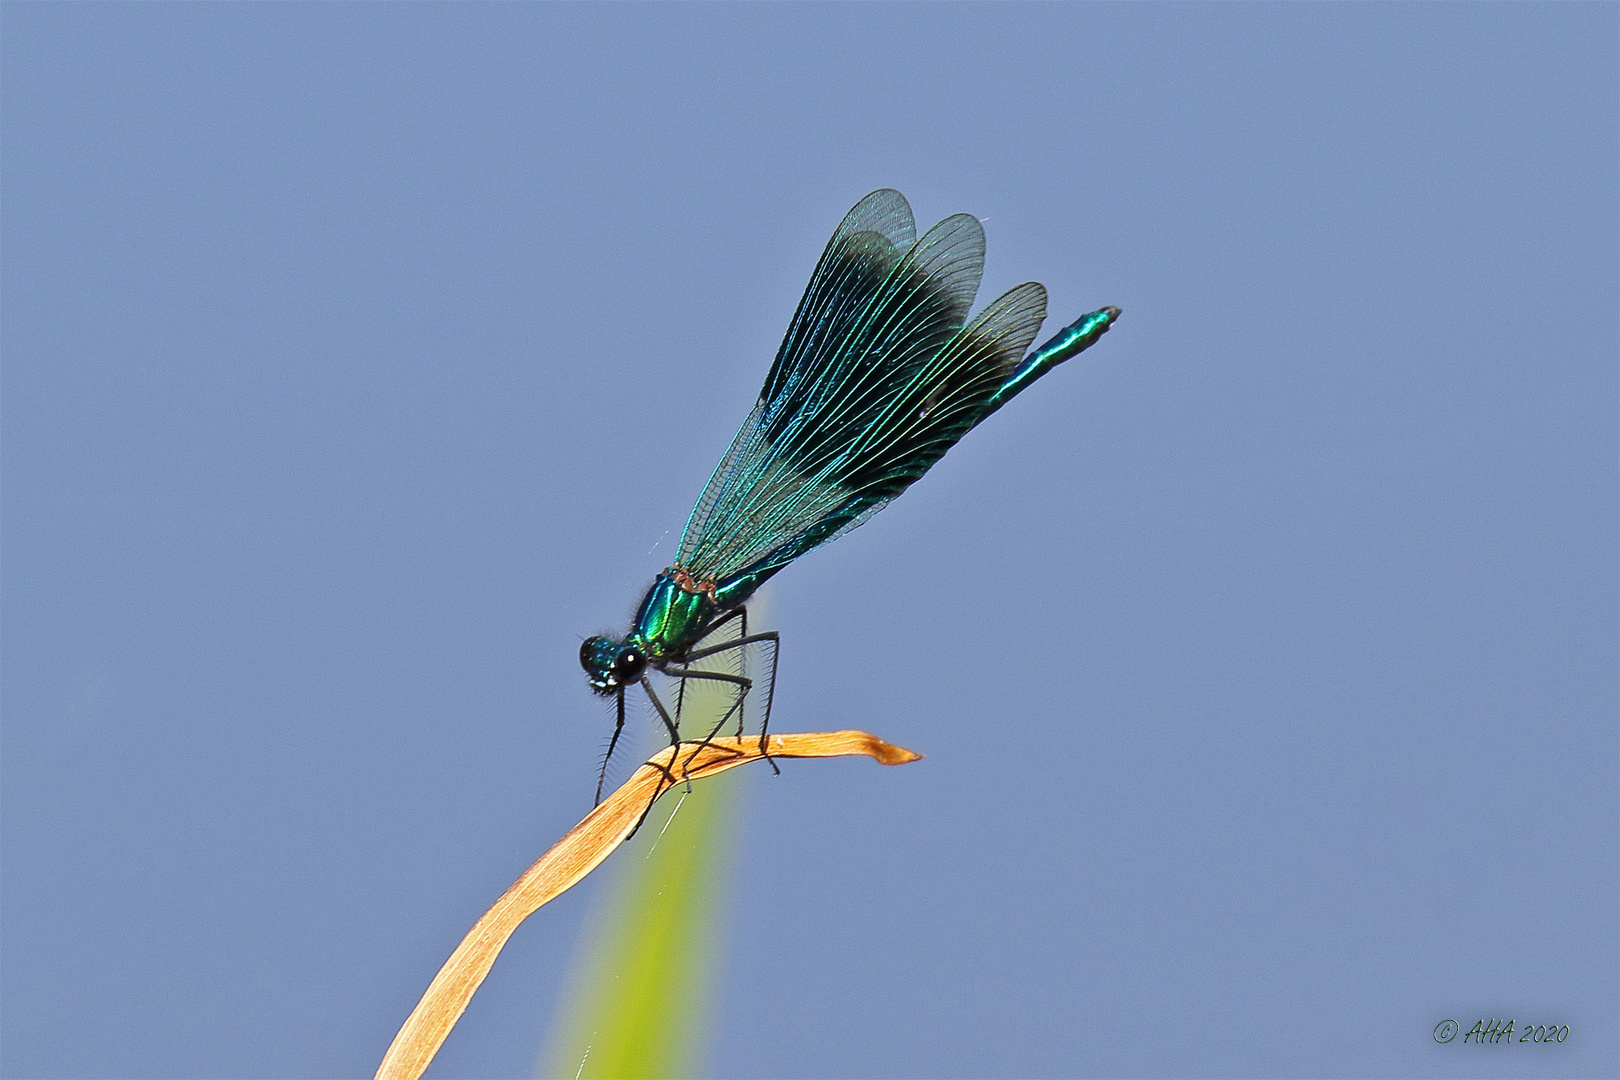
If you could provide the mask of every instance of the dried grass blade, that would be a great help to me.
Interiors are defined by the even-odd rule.
[[[415,1080],[423,1074],[517,926],[533,912],[583,879],[632,833],[652,802],[674,785],[717,774],[764,757],[757,738],[719,738],[668,748],[638,768],[634,775],[538,859],[476,923],[438,973],[396,1037],[375,1074],[377,1080]],[[775,734],[768,739],[770,757],[801,758],[864,755],[890,766],[917,760],[922,756],[860,731]],[[681,762],[678,773],[671,765],[678,752]]]

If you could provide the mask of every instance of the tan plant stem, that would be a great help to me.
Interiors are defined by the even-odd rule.
[[[518,924],[540,907],[579,882],[633,833],[653,801],[675,785],[717,774],[765,756],[756,737],[744,737],[685,743],[658,753],[537,860],[476,923],[438,973],[392,1043],[375,1074],[378,1080],[415,1080],[423,1074]],[[768,738],[769,757],[800,758],[866,755],[888,766],[910,762],[922,756],[860,731],[776,734]]]

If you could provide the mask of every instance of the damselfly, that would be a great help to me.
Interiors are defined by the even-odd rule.
[[[834,232],[801,299],[757,402],[708,482],[685,527],[676,562],[657,576],[625,637],[592,636],[581,645],[580,658],[594,691],[617,700],[617,717],[596,795],[625,724],[625,695],[633,686],[642,686],[674,743],[681,741],[677,718],[648,681],[649,668],[681,680],[698,679],[727,683],[733,701],[707,738],[736,718],[740,736],[744,701],[755,682],[745,674],[694,668],[699,660],[756,646],[769,650],[770,675],[761,725],[762,750],[770,712],[778,639],[776,632],[748,633],[746,603],[759,586],[793,560],[862,524],[915,481],[967,432],[1046,372],[1095,343],[1121,313],[1111,306],[1086,314],[1026,356],[1045,315],[1046,292],[1038,282],[1018,284],[968,321],[982,273],[985,245],[981,222],[967,213],[949,216],[917,239],[910,205],[899,192],[882,188],[859,201]]]

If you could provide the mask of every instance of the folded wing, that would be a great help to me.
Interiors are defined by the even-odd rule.
[[[697,578],[716,583],[721,602],[737,602],[785,564],[864,522],[917,479],[989,411],[992,399],[1023,358],[1045,315],[1045,291],[1037,282],[1019,285],[992,303],[971,324],[967,318],[983,272],[984,236],[978,220],[964,213],[944,219],[916,241],[910,208],[898,192],[885,189],[868,196],[852,209],[832,237],[804,294],[758,400],[711,479],[686,526],[677,562]]]

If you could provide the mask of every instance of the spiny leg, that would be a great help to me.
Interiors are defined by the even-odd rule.
[[[738,735],[741,736],[744,720],[740,707],[753,683],[747,677],[747,651],[734,642],[703,650],[695,655],[699,658],[732,649],[737,651],[736,677],[728,678],[715,673],[693,671],[686,667],[687,657],[683,657],[680,666],[664,668],[665,673],[679,680],[676,716],[677,726],[684,724],[684,703],[688,678],[702,678],[712,674],[720,681],[734,682],[738,686],[737,697],[718,723],[697,745],[688,761],[692,761],[699,750],[712,744],[712,740],[732,713],[738,713]],[[742,638],[748,635],[747,607],[738,607],[724,613],[706,628],[696,644],[700,644],[706,640],[713,641],[725,627],[740,620]]]
[[[708,738],[712,737],[740,709],[747,694],[752,687],[753,681],[743,676],[720,672],[702,671],[679,667],[669,666],[664,669],[665,674],[683,681],[690,679],[725,682],[737,687],[735,698],[722,717],[720,721],[712,730]]]
[[[719,628],[736,617],[742,619],[741,636],[733,640],[689,653],[686,658],[688,662],[731,649],[740,649],[754,642],[768,642],[771,650],[771,672],[764,713],[761,726],[760,748],[762,754],[771,764],[774,772],[780,775],[780,770],[768,752],[768,726],[774,699],[774,690],[779,654],[779,635],[773,631],[752,635],[748,634],[747,607],[740,607],[729,613],[714,624],[705,635],[706,640]],[[743,716],[739,714],[739,738],[742,733]],[[744,666],[740,660],[739,669]]]
[[[740,619],[742,623],[740,636],[712,646],[689,651],[685,656],[685,663],[739,647],[748,639],[747,607],[740,607],[729,612],[710,625],[696,644],[712,639],[719,630],[731,622]]]
[[[741,618],[744,622],[743,633],[746,634],[746,622],[747,610],[745,606],[731,609],[719,617],[704,630],[701,640],[705,640],[711,637],[720,629],[732,621]]]
[[[774,683],[779,653],[779,633],[771,631],[741,637],[710,648],[700,649],[688,654],[688,662],[730,650],[746,650],[747,646],[758,643],[767,643],[771,652],[771,667],[770,684],[767,691],[760,741],[761,754],[771,763],[773,770],[779,774],[780,770],[768,752],[768,724],[774,697]],[[740,676],[717,672],[696,671],[686,667],[667,667],[665,673],[684,678],[697,678],[728,682],[738,686],[737,695],[731,706],[699,744],[699,749],[708,745],[734,713],[738,719],[738,736],[741,737],[744,719],[743,708],[748,693],[753,685],[753,680]]]
[[[768,636],[760,635],[770,641],[771,670],[766,695],[765,707],[761,723],[760,744],[761,753],[771,765],[775,774],[780,776],[780,770],[768,751],[768,737],[769,723],[773,704],[779,654],[780,641],[777,633],[773,631]]]
[[[655,691],[647,677],[643,676],[638,682],[646,693],[663,723],[671,739],[671,745],[678,748],[682,742],[677,723]],[[632,836],[638,831],[662,791],[659,791],[648,803],[630,834]],[[680,781],[671,768],[666,766],[658,766],[667,782],[672,786]],[[623,689],[621,689],[619,699],[619,718],[614,737],[615,743],[623,723]],[[716,673],[692,673],[693,677],[715,677],[722,678],[726,681],[735,681],[738,677],[733,676],[721,676]],[[694,755],[709,743],[706,740],[694,750]],[[670,673],[681,677],[685,672],[675,671]],[[601,783],[599,781],[598,803],[600,800],[600,791]],[[693,758],[688,757],[688,767]],[[675,764],[673,755],[671,765]],[[741,693],[746,693],[746,686]],[[726,715],[729,719],[730,711]],[[611,744],[609,754],[612,750]]]
[[[742,617],[742,631],[741,638],[743,642],[756,641],[768,643],[771,655],[771,670],[766,695],[765,707],[761,723],[760,744],[760,752],[770,764],[775,774],[780,776],[780,770],[768,751],[768,733],[769,721],[774,700],[775,681],[779,656],[779,635],[774,631],[762,633],[751,638],[748,632],[746,608],[740,609]],[[743,716],[739,716],[738,738],[742,735]]]
[[[638,681],[646,692],[670,734],[673,746],[679,746],[680,741],[678,728],[644,676]],[[599,805],[607,761],[611,755],[624,725],[625,715],[624,695],[627,688],[620,687],[618,697],[618,710],[617,723],[603,767],[603,773],[598,785],[597,800]],[[637,833],[665,789],[660,788],[654,794],[642,811],[635,825],[625,837],[626,842]],[[668,784],[672,786],[679,782],[671,768],[667,766],[657,766]]]
[[[665,726],[672,741],[672,746],[678,746],[681,741],[679,730],[677,724],[654,691],[646,676],[642,676],[638,681],[648,696]]]
[[[736,687],[736,695],[731,705],[706,735],[700,740],[687,740],[693,743],[693,749],[687,760],[687,768],[702,750],[712,745],[712,740],[734,713],[739,711],[753,682],[742,676],[718,672],[696,671],[684,668],[666,667],[665,674],[681,679],[683,686],[686,679],[695,679],[724,682]]]
[[[706,629],[700,641],[711,637],[720,629],[740,617],[742,621],[742,634],[747,635],[746,607],[733,609],[721,616]],[[684,721],[684,700],[687,688],[685,676],[674,676],[679,679],[674,716],[677,727]],[[740,671],[739,674],[746,675],[746,671]]]
[[[625,688],[620,687],[617,696],[616,723],[607,752],[604,756],[599,775],[599,781],[596,792],[594,805],[600,805],[607,768],[615,749],[625,724]]]
[[[644,676],[638,681],[648,696],[666,727],[672,741],[672,747],[679,747],[681,741],[678,728],[662,702],[656,694],[647,678]],[[658,766],[666,780],[672,785],[678,781],[670,767]],[[651,802],[647,809],[643,811],[642,821],[650,810]],[[676,755],[672,755],[672,766]],[[658,796],[656,794],[652,801],[655,802]]]

